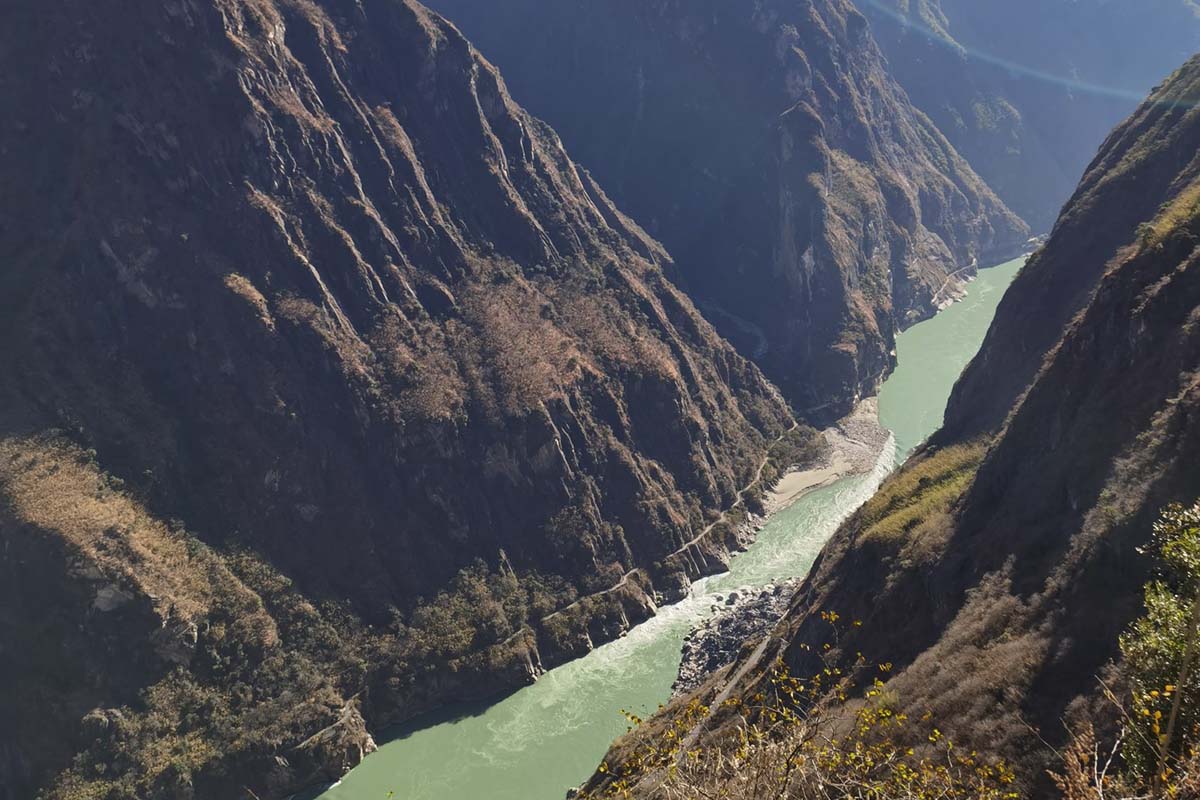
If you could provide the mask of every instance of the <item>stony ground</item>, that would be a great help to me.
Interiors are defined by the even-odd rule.
[[[789,603],[804,577],[795,576],[780,583],[717,595],[713,608],[715,615],[691,631],[684,642],[678,678],[673,687],[676,694],[682,694],[695,688],[713,672],[733,662],[744,643],[765,634],[786,612]],[[879,423],[877,399],[869,398],[859,404],[853,412],[823,432],[832,447],[826,464],[786,475],[766,501],[767,517],[778,512],[812,489],[846,476],[868,472],[874,468],[881,452],[888,444],[890,433]],[[746,524],[759,531],[766,518],[753,516]],[[821,480],[793,480],[806,477]]]
[[[757,589],[735,590],[726,595],[716,595],[716,615],[689,633],[682,646],[682,659],[677,680],[672,686],[676,695],[683,694],[696,688],[712,673],[733,662],[743,644],[764,634],[783,616],[793,595],[801,583],[800,577],[777,584],[771,584]]]

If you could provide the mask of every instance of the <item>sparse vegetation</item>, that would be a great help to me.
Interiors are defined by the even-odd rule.
[[[1137,231],[1139,243],[1145,248],[1152,247],[1162,242],[1174,231],[1188,224],[1200,215],[1200,179],[1183,188],[1169,203],[1164,205],[1152,221],[1141,225]]]
[[[650,800],[764,800],[832,800],[836,798],[869,798],[873,800],[1006,800],[1017,797],[1012,767],[957,747],[927,715],[917,720],[898,710],[898,699],[884,687],[892,664],[870,664],[861,657],[850,670],[844,671],[831,662],[807,679],[794,678],[781,662],[772,669],[768,687],[747,700],[732,697],[711,708],[696,697],[675,711],[667,723],[642,732],[642,719],[627,713],[635,745],[625,751],[619,764],[602,763],[596,787],[582,794],[588,800],[635,797]],[[715,733],[703,730],[705,721],[718,713],[735,720]],[[839,617],[835,612],[821,614],[836,634]],[[869,688],[855,696],[853,688],[865,682]]]
[[[215,602],[217,591],[225,590],[231,598],[237,596],[248,614],[262,614],[254,599],[202,544],[157,519],[126,494],[118,479],[103,472],[96,462],[96,451],[78,449],[52,434],[35,437],[12,437],[0,440],[0,482],[13,514],[20,520],[62,537],[81,564],[90,564],[118,588],[141,593],[154,600],[157,611],[188,621],[206,614]],[[265,641],[272,640],[269,622],[262,619]]]
[[[1164,510],[1154,527],[1153,546],[1161,567],[1160,575],[1145,587],[1145,612],[1120,639],[1127,693],[1123,697],[1105,684],[1102,691],[1119,717],[1118,731],[1103,744],[1090,721],[1077,728],[1064,755],[1062,770],[1052,775],[1065,800],[1108,800],[1188,798],[1200,797],[1200,679],[1196,656],[1200,650],[1200,502],[1189,507],[1174,505]]]
[[[955,445],[921,457],[884,484],[880,491],[869,500],[861,512],[863,539],[867,541],[892,542],[898,541],[924,521],[947,511],[970,484],[986,450],[986,445],[982,441],[961,445]]]
[[[318,608],[297,592],[292,582],[247,552],[230,559],[232,569],[266,604],[279,641],[265,644],[240,608],[226,606],[229,596],[219,586],[188,668],[177,667],[139,693],[138,700],[116,708],[95,710],[83,723],[95,739],[45,793],[47,800],[138,800],[169,790],[217,788],[244,769],[257,772],[254,784],[280,790],[295,781],[331,780],[358,761],[367,734],[360,699],[374,692],[421,699],[423,677],[445,671],[472,676],[493,675],[520,658],[521,642],[508,643],[526,619],[526,595],[513,574],[489,572],[481,563],[462,571],[448,588],[407,615],[401,615],[389,629],[373,629],[336,606]],[[276,753],[300,773],[277,780],[267,768]]]
[[[391,626],[369,626],[347,605],[312,602],[293,582],[249,550],[218,552],[195,538],[180,525],[163,523],[129,495],[122,481],[102,472],[94,454],[51,435],[0,440],[0,485],[6,514],[39,534],[44,542],[62,541],[69,549],[73,571],[87,577],[89,592],[113,598],[113,607],[92,608],[92,593],[85,593],[80,614],[113,616],[131,660],[111,680],[134,698],[89,713],[83,724],[91,742],[45,792],[46,800],[132,800],[187,787],[220,787],[241,769],[254,770],[267,785],[274,779],[264,765],[280,753],[298,770],[335,769],[317,779],[337,778],[337,765],[366,740],[359,699],[374,693],[422,701],[425,678],[447,671],[481,681],[520,664],[528,644],[518,635],[531,620],[574,599],[577,589],[559,577],[534,573],[520,578],[508,568],[492,569],[480,561],[462,570],[444,590],[405,611],[397,610]],[[52,673],[28,677],[13,709],[22,719],[40,716],[43,698],[53,696],[55,680],[85,681]],[[56,663],[59,638],[31,636],[27,639],[30,663]],[[155,650],[176,647],[187,667],[164,665]],[[91,663],[62,665],[68,671],[99,668]],[[310,742],[314,731],[333,730],[333,735]],[[279,783],[312,779],[304,771]]]

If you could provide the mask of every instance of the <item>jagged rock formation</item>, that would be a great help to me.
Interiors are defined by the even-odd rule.
[[[80,0],[9,3],[0,35],[0,586],[0,678],[21,691],[0,693],[0,798],[81,798],[281,796],[301,785],[338,776],[373,747],[368,730],[435,705],[521,684],[538,672],[542,618],[637,568],[637,596],[577,605],[575,638],[611,636],[654,609],[656,585],[672,586],[720,565],[728,526],[706,526],[756,478],[768,446],[793,425],[785,403],[761,374],[723,342],[663,273],[672,261],[569,159],[555,133],[514,104],[499,76],[452,26],[411,0],[139,0],[114,10]],[[787,440],[804,448],[803,428]]]
[[[1193,0],[1017,0],[1003,3],[972,0],[858,0],[894,74],[911,98],[998,195],[1039,233],[1049,230],[1104,136],[1139,104],[1149,90],[1200,48],[1200,15]]]
[[[896,698],[895,707],[931,718],[959,746],[1005,757],[1020,765],[1024,792],[1036,791],[1054,754],[1030,732],[1031,724],[1052,743],[1066,736],[1063,723],[1100,693],[1096,677],[1118,653],[1117,636],[1141,610],[1141,587],[1151,574],[1150,558],[1140,553],[1161,507],[1171,502],[1192,502],[1200,493],[1194,455],[1200,445],[1200,67],[1198,56],[1177,73],[1109,138],[1043,251],[1029,263],[1008,294],[985,345],[960,384],[947,429],[899,472],[833,537],[778,629],[728,673],[740,676],[733,687],[714,681],[700,691],[751,694],[764,688],[773,664],[782,657],[796,675],[813,674],[813,652],[828,640],[829,625],[817,612],[831,609],[863,626],[848,628],[832,652],[848,665],[859,651],[874,662],[895,664],[885,690]],[[985,386],[1008,400],[1007,415],[994,402],[972,407]],[[1024,336],[1016,334],[1036,313],[1046,321]]]
[[[890,77],[864,18],[847,0],[721,2],[534,0],[436,0],[435,7],[449,15],[503,69],[519,99],[557,128],[578,158],[632,215],[677,256],[681,281],[720,330],[757,362],[809,419],[828,421],[848,412],[857,398],[871,394],[890,367],[895,330],[931,314],[975,268],[1024,244],[1028,230],[990,191]]]

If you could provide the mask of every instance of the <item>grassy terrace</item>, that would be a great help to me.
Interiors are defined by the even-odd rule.
[[[886,482],[862,510],[862,541],[898,542],[925,521],[947,512],[971,483],[986,450],[986,442],[978,441],[946,448],[916,460]]]

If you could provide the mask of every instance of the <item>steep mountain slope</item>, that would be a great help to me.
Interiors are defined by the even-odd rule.
[[[1049,230],[1102,138],[1137,106],[1148,91],[1200,47],[1200,11],[1192,0],[1019,0],[1012,2],[979,2],[975,0],[857,0],[897,79],[912,99],[1007,204],[1040,232]]]
[[[982,432],[996,430],[1040,368],[1043,356],[1056,345],[1069,321],[1087,305],[1113,254],[1136,238],[1139,227],[1151,220],[1165,202],[1182,191],[1200,144],[1200,127],[1187,124],[1192,113],[1191,96],[1186,74],[1167,84],[1111,134],[1089,167],[1058,221],[1048,244],[1032,257],[1002,301],[980,353],[966,369],[950,398],[941,439],[965,439]]]
[[[720,565],[734,532],[711,521],[756,477],[772,441],[801,451],[809,443],[774,388],[726,344],[663,275],[672,262],[567,156],[554,132],[513,104],[501,80],[452,26],[411,0],[136,0],[120,12],[80,0],[19,1],[8,6],[0,36],[0,617],[0,678],[16,690],[0,693],[0,797],[28,799],[37,785],[52,785],[48,798],[235,797],[246,786],[265,799],[346,769],[372,746],[366,728],[528,680],[545,660],[565,659],[654,611],[654,597]],[[542,618],[579,597],[616,585],[622,588],[581,604],[548,634]]]
[[[889,368],[896,329],[928,315],[972,273],[975,258],[985,263],[1025,242],[1027,228],[1005,208],[890,78],[863,16],[846,0],[769,0],[753,3],[611,0],[601,3],[578,0],[436,0],[435,6],[463,28],[504,71],[519,99],[557,128],[579,159],[632,215],[677,256],[681,281],[711,320],[773,379],[803,414],[818,420],[847,413],[856,398],[871,393]]]
[[[930,716],[958,746],[1004,756],[1020,765],[1025,789],[1046,779],[1043,768],[1054,754],[1031,733],[1030,724],[1052,743],[1064,739],[1063,720],[1099,693],[1095,678],[1117,654],[1117,636],[1140,611],[1141,587],[1150,574],[1149,558],[1140,554],[1160,508],[1171,502],[1192,502],[1200,493],[1194,455],[1200,443],[1200,153],[1200,57],[1192,60],[1111,136],[1043,252],[1026,267],[1002,308],[987,342],[964,380],[1008,393],[1010,365],[1020,363],[1031,377],[1005,420],[990,406],[957,438],[950,429],[916,456],[834,536],[780,626],[728,673],[739,676],[731,687],[716,681],[701,691],[747,697],[768,686],[772,666],[782,657],[796,675],[812,675],[814,654],[828,638],[829,626],[818,612],[832,610],[863,625],[849,628],[831,652],[846,665],[858,654],[895,665],[885,688],[897,709]],[[1065,304],[1046,285],[1050,275],[1085,294],[1078,316],[1060,315],[1056,341],[1042,348],[1000,335],[1027,308]],[[969,419],[972,407],[963,402],[956,418]]]

